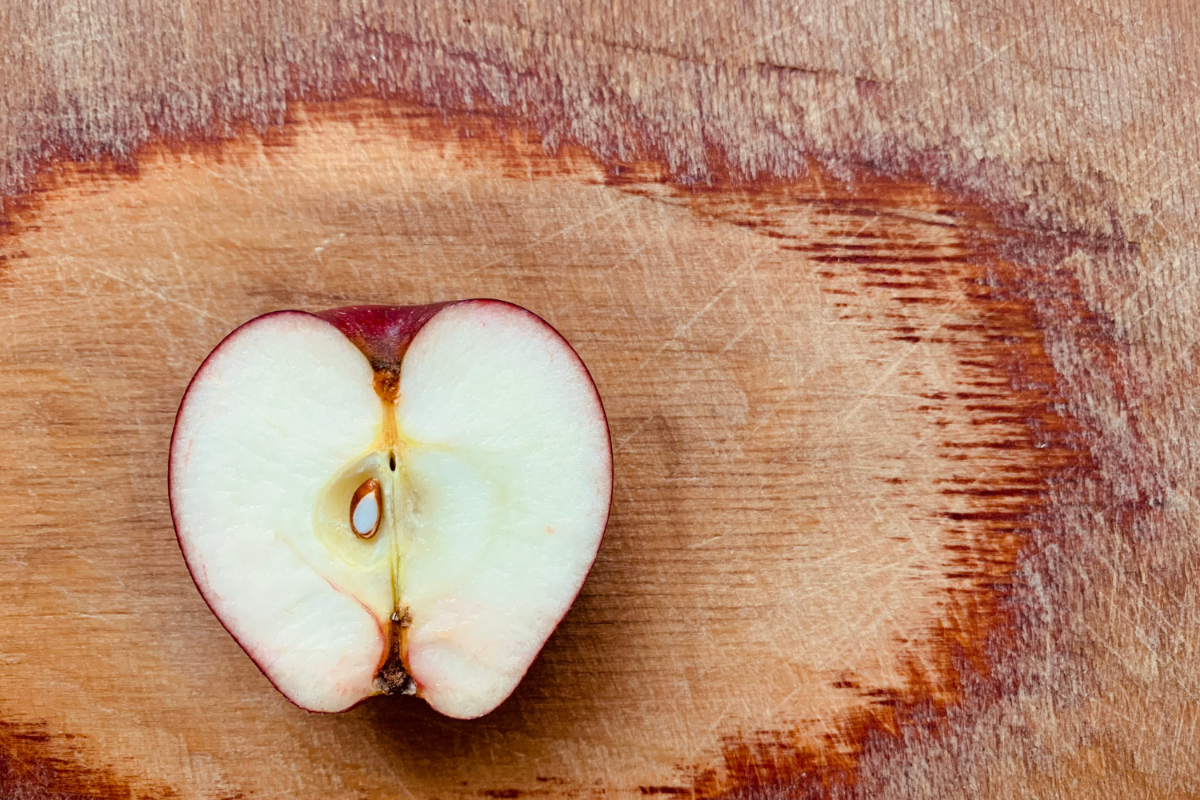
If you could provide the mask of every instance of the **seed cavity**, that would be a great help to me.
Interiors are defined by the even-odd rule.
[[[371,539],[377,532],[381,521],[382,499],[382,490],[380,484],[374,479],[367,479],[353,494],[350,505],[350,519],[351,527],[356,536],[363,539]]]

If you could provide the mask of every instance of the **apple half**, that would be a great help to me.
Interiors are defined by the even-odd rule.
[[[234,331],[208,356],[190,383],[177,415],[170,451],[169,493],[176,534],[192,577],[212,611],[274,685],[295,704],[312,711],[339,712],[374,694],[416,693],[442,714],[474,718],[493,710],[512,692],[579,591],[597,552],[608,518],[612,492],[612,449],[602,403],[585,366],[567,342],[546,322],[518,306],[490,299],[408,307],[358,306],[317,313],[282,311],[255,318]]]

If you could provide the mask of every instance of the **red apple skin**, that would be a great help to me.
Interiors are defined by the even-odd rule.
[[[414,336],[437,313],[455,302],[444,302],[427,305],[407,306],[363,305],[339,308],[314,313],[318,317],[331,323],[364,353],[375,370],[398,370],[404,355]]]
[[[547,321],[525,308],[506,301],[487,298],[479,298],[412,306],[362,305],[343,307],[317,312],[297,310],[280,310],[261,315],[244,322],[224,337],[205,358],[192,377],[181,399],[173,427],[171,444],[168,453],[168,497],[172,520],[181,554],[186,553],[171,489],[174,485],[173,464],[177,430],[192,386],[209,361],[246,326],[275,315],[298,314],[320,318],[334,326],[364,353],[376,373],[376,389],[394,386],[405,352],[418,331],[444,308],[462,303],[497,304],[504,305],[535,318],[560,337],[587,377],[604,421],[608,439],[608,466],[610,493],[604,527],[596,554],[588,568],[588,574],[594,565],[610,519],[615,480],[611,435],[603,403],[590,371],[569,342]],[[345,713],[370,697],[365,697],[342,711],[330,712],[310,709],[292,700],[271,678],[246,645],[229,628],[215,611],[185,555],[185,565],[199,594],[222,627],[246,654],[272,686],[289,702],[306,712],[316,714]],[[570,609],[582,588],[567,603],[563,616],[556,620],[551,635]],[[421,696],[421,688],[418,682],[417,696]]]

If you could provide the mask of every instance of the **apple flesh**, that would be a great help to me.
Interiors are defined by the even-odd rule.
[[[230,334],[203,362],[181,401],[171,445],[169,491],[176,533],[193,580],[213,612],[274,685],[295,704],[313,711],[343,711],[371,695],[399,692],[419,695],[443,715],[470,719],[490,712],[512,692],[581,588],[605,531],[612,491],[611,445],[604,412],[590,375],[572,348],[552,327],[525,309],[496,300],[472,300],[416,307],[359,306],[318,313],[282,311],[255,318]]]

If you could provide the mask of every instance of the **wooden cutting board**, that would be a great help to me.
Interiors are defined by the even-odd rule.
[[[579,6],[305,7],[289,2],[224,10],[160,3],[110,12],[104,5],[9,7],[0,18],[4,210],[0,248],[0,797],[373,798],[968,796],[1193,796],[1196,645],[1192,382],[1195,215],[1182,90],[1196,65],[1175,9],[1106,7],[1100,22],[1064,2],[1041,22],[1081,35],[1057,39],[1019,16],[905,6],[882,27],[865,11]],[[411,698],[376,698],[343,715],[308,715],[276,693],[202,603],[175,544],[164,484],[173,417],[190,375],[225,334],[250,317],[275,309],[418,303],[491,296],[529,307],[562,331],[591,369],[610,417],[617,479],[609,531],[584,591],[513,697],[483,720],[449,721]]]

